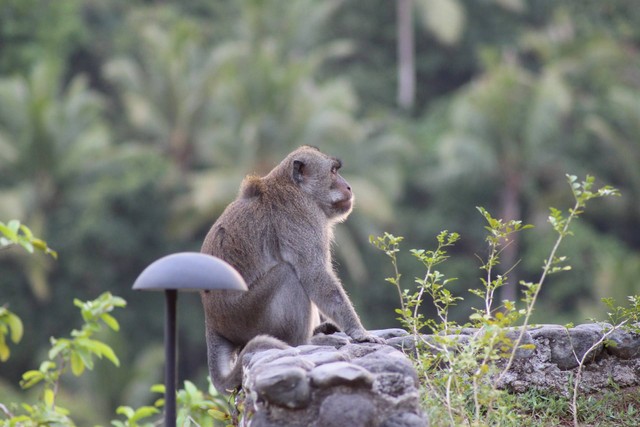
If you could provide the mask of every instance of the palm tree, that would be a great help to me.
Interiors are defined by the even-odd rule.
[[[362,150],[368,155],[354,156],[349,168],[357,174],[368,170],[362,159],[376,155],[380,158],[386,154],[383,149],[370,149],[369,145],[377,145],[384,131],[356,118],[360,106],[348,82],[337,78],[323,80],[319,77],[324,64],[329,60],[351,52],[351,45],[343,39],[325,44],[319,40],[319,28],[335,13],[340,2],[288,1],[265,2],[245,0],[240,2],[235,33],[209,48],[196,39],[177,32],[163,30],[156,21],[135,21],[141,47],[138,56],[115,60],[107,65],[107,73],[123,92],[122,96],[134,139],[147,141],[171,158],[182,174],[187,189],[175,202],[176,232],[185,237],[201,232],[235,195],[242,177],[248,173],[264,174],[297,146],[304,144],[316,145],[337,155]],[[377,192],[378,207],[369,204],[369,214],[389,212],[386,189],[389,185],[378,187],[369,182],[359,193]]]
[[[567,171],[566,158],[561,155],[563,149],[560,138],[563,122],[572,107],[572,98],[562,75],[557,68],[547,67],[538,75],[530,73],[513,61],[500,63],[472,82],[455,97],[450,114],[450,129],[440,140],[441,173],[446,176],[474,180],[489,177],[497,184],[498,217],[506,221],[522,219],[522,205],[524,195],[535,191],[536,184],[548,175],[559,176],[560,172]],[[502,253],[503,273],[516,266],[519,241],[519,236],[515,234]],[[516,300],[516,281],[512,272],[511,280],[502,290],[501,299]]]
[[[109,147],[109,135],[101,116],[103,101],[98,94],[88,89],[86,79],[76,76],[65,88],[60,68],[51,63],[41,63],[36,65],[29,76],[4,78],[0,80],[0,169],[4,172],[0,178],[0,196],[6,203],[0,203],[0,216],[20,218],[31,226],[36,234],[45,235],[48,213],[58,206],[80,174],[89,170],[96,163]],[[46,277],[48,262],[30,257],[20,259],[28,264],[25,270],[36,296],[45,299],[49,293]]]

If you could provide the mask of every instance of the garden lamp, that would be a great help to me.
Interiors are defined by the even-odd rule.
[[[166,256],[157,260],[144,269],[133,285],[134,290],[165,291],[165,328],[164,333],[165,355],[165,427],[176,427],[176,304],[178,291],[225,290],[247,291],[247,287],[241,275],[226,262],[213,256],[194,252],[183,252]]]

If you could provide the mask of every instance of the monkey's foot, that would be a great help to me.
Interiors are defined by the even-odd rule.
[[[358,342],[368,342],[380,344],[386,344],[386,340],[380,337],[370,334],[365,331],[361,331],[363,332],[358,332],[351,334],[351,337],[353,341]]]
[[[312,335],[316,335],[321,333],[326,335],[330,335],[342,331],[336,325],[330,322],[326,321],[317,326],[313,331]]]

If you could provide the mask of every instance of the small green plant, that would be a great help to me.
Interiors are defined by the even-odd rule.
[[[523,289],[522,308],[518,308],[516,302],[505,300],[496,305],[495,292],[507,283],[509,273],[514,266],[509,266],[503,274],[495,274],[495,267],[499,264],[502,251],[510,244],[512,235],[533,227],[516,220],[505,221],[493,217],[486,209],[479,207],[479,211],[486,221],[488,253],[480,268],[484,273],[480,280],[482,286],[469,291],[483,300],[483,308],[473,310],[468,323],[461,326],[449,320],[449,312],[463,297],[453,295],[447,287],[454,279],[447,279],[434,268],[448,258],[446,250],[461,238],[457,233],[442,232],[436,237],[437,245],[435,250],[411,250],[411,254],[421,262],[426,270],[425,277],[414,280],[418,287],[412,292],[400,286],[401,275],[398,270],[397,256],[402,238],[386,233],[381,237],[370,237],[370,242],[390,258],[394,269],[394,276],[385,280],[396,286],[400,299],[400,308],[396,311],[403,326],[413,333],[417,344],[416,364],[421,375],[425,405],[433,425],[512,425],[519,422],[520,414],[510,410],[509,395],[498,387],[511,366],[517,351],[532,349],[532,345],[521,343],[542,286],[548,275],[571,268],[565,264],[565,258],[556,255],[562,240],[571,234],[569,226],[582,212],[590,199],[619,194],[614,188],[606,186],[594,191],[594,178],[590,176],[580,183],[575,176],[567,175],[575,203],[567,214],[551,207],[549,221],[558,236],[548,257],[543,263],[543,273],[536,283],[520,282]],[[436,319],[425,319],[419,310],[425,295],[432,297],[436,315]]]
[[[33,254],[35,250],[39,250],[49,255],[57,259],[57,252],[48,247],[47,243],[43,240],[34,236],[30,228],[16,220],[12,220],[5,224],[0,221],[0,249],[7,248],[16,245],[23,248],[28,252]]]
[[[183,389],[177,391],[177,402],[178,410],[176,422],[178,426],[185,427],[195,426],[202,427],[213,427],[221,424],[230,427],[238,425],[237,417],[233,416],[232,405],[227,402],[215,389],[210,382],[208,392],[200,391],[191,381],[185,381]],[[115,420],[111,423],[116,427],[152,427],[158,424],[156,416],[164,405],[164,398],[160,398],[155,401],[153,406],[144,406],[136,409],[126,406],[117,407],[116,413],[125,417],[125,421]],[[151,392],[165,394],[165,385],[157,384],[151,387]]]
[[[86,302],[75,300],[74,304],[80,308],[84,322],[81,329],[72,331],[71,338],[51,338],[52,346],[48,353],[48,358],[36,369],[25,372],[22,377],[21,386],[26,389],[39,385],[43,387],[40,401],[33,405],[21,404],[25,414],[17,415],[6,413],[9,419],[3,422],[2,426],[18,426],[62,425],[71,426],[75,425],[66,409],[55,404],[61,376],[70,369],[73,375],[78,376],[82,374],[85,369],[94,369],[94,357],[100,358],[105,357],[118,367],[119,361],[112,349],[105,343],[92,337],[102,329],[103,324],[116,331],[119,330],[119,323],[110,313],[116,308],[125,306],[126,302],[121,298],[114,296],[107,292],[95,300]]]
[[[23,334],[23,325],[21,319],[16,315],[3,306],[4,307],[0,307],[0,361],[4,362],[7,361],[10,355],[10,349],[7,343],[7,336],[15,344],[19,343]]]
[[[629,330],[637,333],[640,332],[640,295],[636,296],[628,296],[629,305],[627,307],[621,306],[617,306],[615,302],[612,298],[603,298],[602,301],[610,311],[608,313],[608,323],[601,323],[603,333],[600,339],[598,340],[580,357],[574,352],[574,356],[578,362],[578,366],[572,392],[571,411],[573,418],[574,427],[579,427],[579,407],[578,402],[579,392],[579,388],[585,363],[592,355],[595,350],[603,345],[616,346],[615,342],[609,339],[614,332],[621,329]]]
[[[14,246],[18,246],[30,253],[34,253],[35,248],[57,259],[57,252],[48,247],[45,241],[34,236],[31,230],[26,225],[22,224],[17,220],[11,220],[6,224],[0,221],[0,250]],[[7,343],[7,336],[15,344],[19,343],[23,335],[23,325],[21,319],[14,313],[10,311],[8,307],[5,305],[0,307],[0,362],[6,362],[10,356],[10,348]]]
[[[111,424],[116,427],[153,427],[155,424],[149,421],[141,422],[140,421],[153,416],[159,413],[159,409],[153,406],[145,406],[135,409],[128,406],[121,406],[117,408],[116,413],[125,417],[125,421],[119,420],[115,420],[111,421]]]
[[[453,325],[447,318],[450,307],[454,306],[461,297],[454,297],[446,286],[456,279],[444,279],[443,275],[433,268],[448,258],[445,248],[453,246],[460,236],[456,233],[450,233],[446,230],[437,235],[438,247],[434,250],[411,250],[412,255],[420,261],[426,268],[426,272],[423,277],[414,279],[418,286],[414,293],[410,293],[408,289],[402,290],[400,283],[401,275],[398,271],[397,264],[397,254],[402,237],[396,237],[386,232],[382,237],[370,236],[370,243],[384,252],[391,260],[396,276],[385,279],[397,288],[400,299],[401,307],[396,311],[403,326],[417,335],[422,330],[427,327],[434,333],[439,332],[441,327],[447,328]],[[431,297],[439,318],[439,322],[432,319],[426,319],[419,311],[425,294]]]
[[[25,372],[22,377],[21,385],[25,390],[39,385],[43,388],[39,400],[34,404],[22,403],[18,409],[22,413],[16,415],[5,405],[0,402],[0,412],[6,419],[0,421],[1,427],[75,426],[69,411],[56,403],[60,379],[69,369],[74,376],[80,376],[95,367],[95,359],[105,358],[117,366],[121,363],[112,348],[94,337],[106,326],[113,331],[119,331],[121,325],[111,313],[114,309],[127,306],[125,300],[106,292],[95,300],[85,302],[75,299],[73,304],[79,308],[84,322],[81,328],[72,331],[69,338],[52,338],[48,358],[36,369]],[[217,393],[210,382],[208,393],[202,392],[191,382],[185,381],[184,388],[178,391],[177,402],[179,406],[177,423],[182,427],[194,426],[209,427],[216,425],[238,425],[237,411]],[[35,237],[29,228],[15,219],[5,224],[0,221],[0,250],[14,246],[21,247],[31,254],[38,250],[57,259],[57,253],[42,240]],[[153,427],[159,423],[157,416],[165,400],[161,398],[152,406],[145,406],[135,409],[128,406],[118,406],[116,413],[123,416],[125,420],[114,420],[110,423],[117,427]],[[3,305],[0,309],[0,361],[6,361],[10,355],[7,339],[17,344],[23,336],[23,324],[20,318]],[[154,385],[151,391],[164,394],[164,385]]]

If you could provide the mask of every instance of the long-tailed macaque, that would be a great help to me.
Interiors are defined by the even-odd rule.
[[[205,312],[209,370],[214,386],[221,392],[239,387],[242,377],[241,358],[243,354],[266,348],[283,348],[306,343],[324,315],[355,341],[384,342],[381,338],[371,335],[365,330],[333,269],[330,248],[335,223],[345,220],[353,208],[352,188],[339,173],[342,161],[322,153],[314,147],[304,146],[293,151],[265,177],[249,176],[242,183],[238,198],[229,205],[212,227],[203,243],[202,252],[219,257],[235,267],[245,280],[249,288],[248,292],[210,291],[201,294]]]

